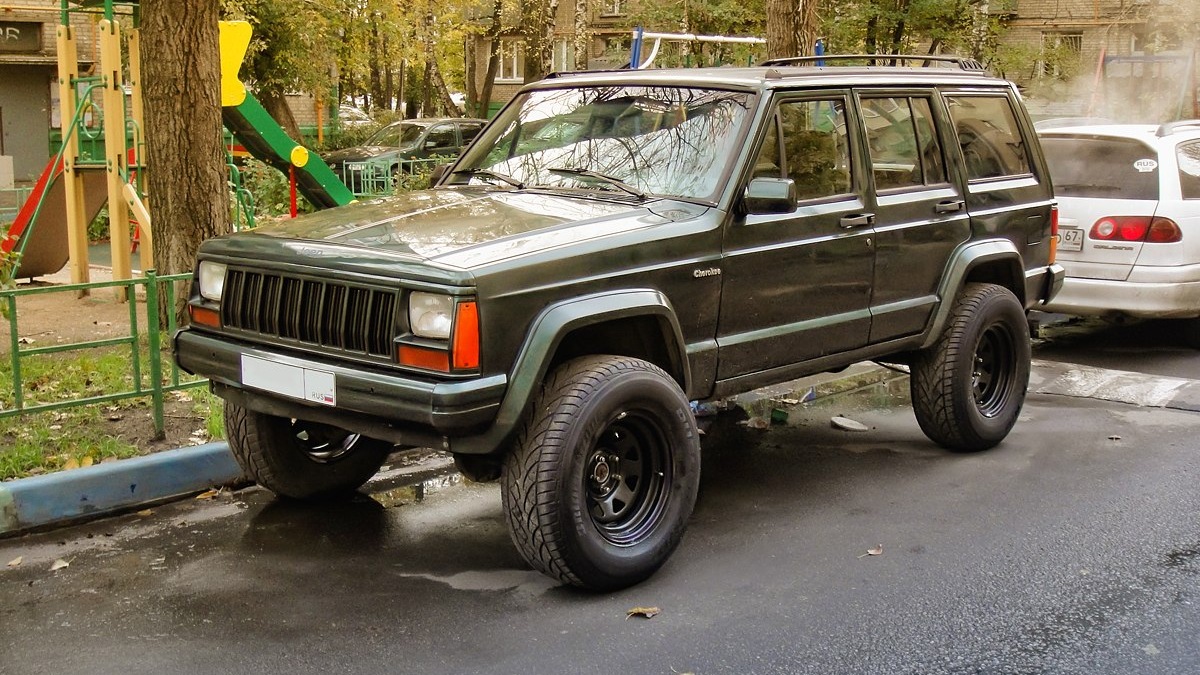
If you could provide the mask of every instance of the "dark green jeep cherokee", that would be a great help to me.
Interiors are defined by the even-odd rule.
[[[512,540],[531,565],[565,583],[608,590],[639,582],[661,566],[679,542],[696,498],[700,467],[698,432],[688,401],[721,397],[868,359],[908,363],[916,421],[932,440],[955,451],[983,450],[1003,440],[1019,416],[1029,377],[1030,349],[1025,310],[1052,297],[1063,275],[1053,261],[1056,223],[1051,186],[1031,122],[1013,85],[970,67],[817,67],[800,58],[741,69],[619,71],[557,77],[526,86],[429,190],[343,207],[208,241],[201,247],[190,302],[192,325],[175,337],[180,366],[208,378],[224,400],[230,445],[249,476],[282,496],[306,498],[353,490],[374,474],[394,446],[426,446],[450,451],[467,477],[499,480]]]

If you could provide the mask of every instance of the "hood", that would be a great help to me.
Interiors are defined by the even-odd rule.
[[[459,269],[468,269],[564,245],[700,216],[709,208],[677,201],[657,200],[640,203],[542,191],[509,191],[490,188],[442,188],[413,192],[321,211],[256,229],[234,237],[267,237],[291,241],[322,242],[338,248],[353,247],[369,248],[395,255],[415,257]]]

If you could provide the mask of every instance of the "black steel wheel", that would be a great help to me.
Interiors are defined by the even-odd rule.
[[[585,464],[584,480],[588,503],[588,513],[599,534],[614,545],[625,546],[640,541],[659,524],[669,497],[666,487],[673,479],[669,465],[670,449],[667,440],[655,421],[647,416],[644,411],[623,412],[610,422],[590,452]]]
[[[1022,407],[1029,379],[1031,351],[1024,309],[1010,290],[994,284],[970,283],[957,298],[945,330],[938,342],[916,354],[911,363],[910,389],[914,412],[921,428],[930,439],[952,450],[977,451],[991,448],[1003,440],[1014,426]]]
[[[233,454],[248,477],[281,496],[297,499],[318,499],[351,493],[374,475],[393,448],[392,444],[324,424],[273,416],[246,409],[226,402],[225,407],[226,432]]]
[[[544,383],[503,467],[501,485],[507,523],[516,548],[533,567],[567,584],[595,590],[613,590],[639,583],[660,568],[678,545],[695,502],[699,481],[699,436],[685,396],[673,379],[656,366],[638,359],[611,356],[590,356],[573,360],[557,368]]]

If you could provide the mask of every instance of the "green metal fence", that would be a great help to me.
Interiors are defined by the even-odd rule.
[[[161,293],[168,307],[176,307],[176,282],[191,281],[191,273],[159,276],[151,269],[142,278],[57,286],[0,290],[0,313],[5,314],[9,324],[9,367],[11,371],[10,397],[0,405],[0,419],[27,414],[143,397],[150,397],[156,437],[162,437],[165,431],[164,414],[164,395],[169,392],[204,385],[207,381],[202,379],[182,380],[180,370],[162,349],[162,333],[157,326]],[[107,339],[39,347],[25,346],[21,341],[17,300],[23,297],[53,293],[79,294],[105,288],[123,288],[129,309],[129,335]],[[27,402],[28,392],[22,377],[22,362],[32,357],[67,352],[80,352],[102,348],[121,346],[129,347],[132,389],[52,402]],[[143,289],[146,320],[143,326],[138,315],[138,289]],[[173,312],[168,312],[170,317],[166,335],[172,335],[176,328]],[[146,341],[146,352],[142,351],[142,337]]]

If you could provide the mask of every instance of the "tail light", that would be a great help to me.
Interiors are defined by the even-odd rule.
[[[1158,243],[1172,243],[1181,241],[1182,233],[1177,224],[1168,218],[1143,216],[1110,216],[1099,219],[1092,227],[1088,237],[1094,240]]]
[[[1050,230],[1051,230],[1050,243],[1050,247],[1048,264],[1053,264],[1056,260],[1057,249],[1059,241],[1059,211],[1057,205],[1051,205]]]

